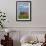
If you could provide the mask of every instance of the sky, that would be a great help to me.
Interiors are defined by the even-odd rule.
[[[29,10],[29,3],[27,2],[19,2],[17,5],[17,13],[19,14],[21,12],[28,12]]]

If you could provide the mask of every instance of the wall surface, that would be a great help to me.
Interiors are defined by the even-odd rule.
[[[6,22],[5,26],[8,27],[46,27],[46,0],[32,0],[32,16],[32,21],[22,22],[21,21],[19,22],[16,21],[16,1],[19,1],[17,0],[0,0],[0,10],[4,11],[5,13],[6,11],[6,14],[8,22]],[[20,0],[23,1],[27,1],[25,0]],[[30,1],[31,1],[31,0],[28,0]]]
[[[14,41],[14,46],[15,46],[15,42],[18,42],[18,41],[16,41],[16,38],[18,40],[19,39],[19,37],[21,38],[21,36],[22,36],[28,33],[28,34],[31,34],[32,33],[32,30],[34,32],[36,31],[37,34],[37,30],[39,32],[42,31],[43,34],[43,32],[46,33],[46,0],[32,0],[32,21],[21,22],[21,21],[19,22],[16,21],[16,1],[18,1],[18,0],[0,0],[0,10],[2,10],[3,12],[6,12],[6,16],[7,16],[7,22],[5,22],[5,26],[8,27],[8,29],[12,29],[10,31],[19,31],[20,32],[20,37],[19,34],[16,33],[14,32],[13,35],[11,34],[11,37],[13,37],[13,38],[15,41]],[[16,46],[20,45],[20,43],[16,43]],[[21,1],[26,1],[26,0],[21,0]],[[4,35],[0,32],[0,34]],[[14,35],[16,36],[14,37]],[[0,36],[2,38],[2,36]],[[28,1],[31,1],[31,0]],[[0,30],[1,31],[1,29]],[[44,31],[45,31],[45,32]]]

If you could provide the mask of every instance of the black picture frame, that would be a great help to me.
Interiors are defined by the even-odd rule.
[[[31,10],[32,8],[31,8],[31,1],[16,1],[16,21],[31,21]],[[19,5],[21,6],[21,4],[25,7],[26,6],[26,7],[28,7],[28,8],[26,9],[26,8],[23,10],[22,11],[24,11],[25,10],[26,12],[21,12],[19,11],[18,13],[18,9],[20,10],[19,8]],[[18,20],[18,14],[19,14],[19,12],[20,12],[20,15]],[[29,7],[28,7],[28,5],[26,6],[26,3],[28,4],[29,3]],[[28,12],[28,10],[30,11]],[[26,12],[28,12],[28,14]],[[24,15],[25,15],[25,18]],[[19,3],[21,3],[19,4]],[[22,16],[23,15],[23,17]],[[28,16],[28,15],[30,15]],[[22,18],[24,18],[22,19]],[[24,4],[25,3],[25,4]],[[25,6],[24,5],[25,5]],[[28,9],[29,8],[29,9]],[[26,10],[25,9],[26,9]],[[27,9],[28,9],[28,10]],[[27,11],[26,10],[27,10]],[[22,17],[22,18],[21,18]]]

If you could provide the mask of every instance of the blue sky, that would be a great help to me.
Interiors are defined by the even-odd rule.
[[[24,2],[19,2],[17,5],[17,13],[19,14],[21,12],[28,12],[29,11],[29,7],[27,1],[26,3]]]
[[[27,12],[29,10],[28,6],[22,5],[20,7],[19,5],[19,10],[22,12]]]

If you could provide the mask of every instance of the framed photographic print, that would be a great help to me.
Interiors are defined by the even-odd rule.
[[[31,21],[31,1],[16,1],[16,21]]]

